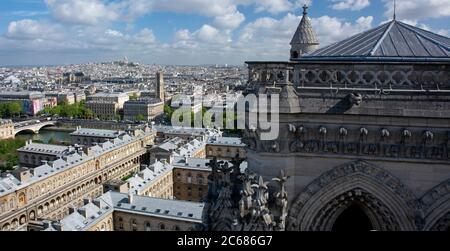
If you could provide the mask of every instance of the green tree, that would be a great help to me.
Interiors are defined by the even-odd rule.
[[[19,156],[17,150],[17,149],[22,147],[25,146],[25,140],[23,139],[11,139],[9,140],[0,140],[0,170],[4,171],[8,170],[12,170],[13,168],[19,164]]]
[[[174,109],[172,107],[168,105],[164,105],[164,113],[168,116],[169,120],[172,116],[174,112]]]
[[[137,94],[134,94],[130,96],[129,99],[132,100],[137,100],[139,98]]]
[[[14,116],[18,116],[22,114],[23,112],[23,108],[21,103],[19,102],[13,102],[8,104],[8,108],[9,112],[12,117]]]
[[[136,116],[136,121],[145,121],[146,119],[144,115],[140,114],[141,115]]]
[[[0,114],[2,118],[9,118],[21,115],[23,112],[22,102],[8,102],[8,103],[4,103],[0,104]]]

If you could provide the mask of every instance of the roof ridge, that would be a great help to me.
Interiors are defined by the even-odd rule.
[[[383,34],[377,42],[377,43],[371,51],[370,50],[369,56],[373,56],[377,50],[378,50],[385,38],[386,38],[396,22],[395,18],[390,24]]]

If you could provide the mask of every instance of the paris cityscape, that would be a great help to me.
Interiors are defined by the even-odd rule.
[[[84,231],[259,232],[308,231],[344,232],[401,231],[450,231],[450,1],[388,0],[270,0],[266,1],[210,0],[117,0],[64,0],[18,1],[6,0],[1,3],[0,38],[0,231]],[[269,246],[273,238],[267,236],[256,239],[237,239],[242,245]],[[185,238],[179,246],[195,245],[195,241]],[[205,239],[199,246],[212,246],[211,239]]]

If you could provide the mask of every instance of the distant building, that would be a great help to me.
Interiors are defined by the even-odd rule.
[[[153,147],[150,151],[150,163],[154,163],[156,161],[160,160],[164,160],[170,162],[173,157],[185,157],[202,158],[206,157],[205,145],[205,141],[200,141],[195,139],[187,143],[183,143],[185,142],[179,138],[175,138],[165,142],[162,144]]]
[[[52,108],[57,106],[58,104],[58,99],[55,97],[46,97],[45,99],[44,108]]]
[[[54,161],[69,153],[71,149],[70,147],[64,146],[45,144],[34,143],[30,140],[31,141],[27,141],[25,146],[17,150],[19,154],[19,164],[25,167],[34,168],[42,165],[49,162]]]
[[[0,122],[0,139],[3,140],[7,139],[11,139],[15,137],[14,130],[14,125],[12,121],[10,120],[1,119]]]
[[[126,194],[114,192],[108,192],[93,200],[86,199],[83,206],[79,208],[70,208],[69,215],[58,222],[54,221],[39,221],[32,224],[33,230],[40,231],[187,231],[202,230],[204,222],[204,203],[198,203],[183,201],[171,200]]]
[[[207,158],[213,158],[215,157],[219,159],[227,160],[231,160],[238,156],[242,159],[246,159],[246,152],[245,150],[246,144],[242,142],[242,138],[224,137],[217,137],[213,136],[208,139],[206,145],[206,152]]]
[[[129,96],[125,93],[98,93],[87,97],[86,100],[89,102],[109,103],[116,103],[118,108],[118,109],[122,109],[124,105],[125,102],[129,100]]]
[[[157,99],[141,99],[137,100],[130,100],[124,103],[124,120],[137,120],[141,115],[145,121],[150,121],[156,117],[164,113],[164,104],[161,100]]]
[[[79,102],[86,100],[86,94],[82,91],[77,91],[75,92],[74,93],[75,102],[77,103],[81,103]]]
[[[75,103],[76,102],[75,95],[74,93],[68,92],[49,92],[44,94],[48,99],[48,97],[52,97],[57,99],[57,103],[60,104],[64,103],[70,105]]]
[[[70,134],[72,144],[76,144],[86,146],[92,146],[96,144],[100,144],[110,140],[112,140],[118,137],[123,134],[125,133],[123,132],[111,130],[89,129],[78,127],[76,131]]]
[[[178,200],[193,201],[197,202],[204,201],[208,193],[208,177],[211,173],[211,169],[209,166],[210,160],[197,158],[175,157],[172,162],[173,168],[174,192],[174,197]]]
[[[87,78],[84,73],[80,72],[74,72],[76,73],[68,72],[63,74],[63,80],[67,83],[80,83],[87,79]]]
[[[94,116],[100,119],[105,120],[111,120],[115,119],[119,111],[120,107],[118,103],[117,102],[105,101],[87,101],[86,104],[86,108],[90,109],[93,112]]]
[[[168,199],[173,199],[174,196],[173,191],[173,179],[172,170],[173,168],[171,164],[164,160],[162,161],[158,161],[151,165],[145,168],[135,175],[127,180],[130,185],[129,193],[137,195]]]
[[[46,102],[44,94],[37,92],[0,92],[0,103],[20,102],[23,108],[23,111],[29,115],[34,116],[38,114],[43,109]]]
[[[164,160],[169,163],[172,153],[181,147],[184,143],[184,141],[180,138],[173,138],[168,140],[163,143],[153,147],[150,151],[150,163],[155,163],[155,162],[160,160]]]
[[[162,142],[170,139],[177,138],[183,139],[184,143],[196,139],[202,141],[206,140],[210,136],[214,136],[221,137],[222,133],[220,131],[211,129],[203,128],[181,127],[164,126],[158,125],[152,126],[157,132],[157,141]]]

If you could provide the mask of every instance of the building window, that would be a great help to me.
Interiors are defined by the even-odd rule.
[[[120,216],[118,219],[119,225],[119,229],[122,230],[124,229],[123,220]]]
[[[162,222],[159,226],[160,231],[161,230],[165,230],[166,228],[164,224]]]
[[[197,177],[198,184],[203,185],[204,182],[204,178],[202,174],[199,174]]]
[[[175,225],[173,228],[174,231],[180,231],[181,230],[179,226]]]
[[[151,231],[151,226],[149,222],[146,222],[145,225],[145,230],[147,231]]]
[[[137,231],[137,223],[135,219],[132,219],[131,221],[132,231]]]

